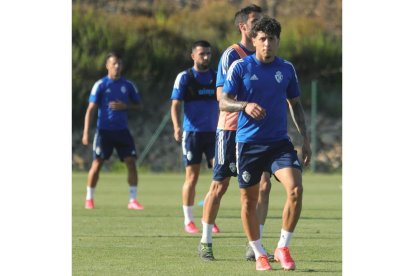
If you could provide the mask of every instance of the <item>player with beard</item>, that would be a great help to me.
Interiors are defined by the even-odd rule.
[[[175,81],[171,97],[172,102],[171,107],[171,116],[174,129],[174,139],[178,142],[182,142],[183,160],[185,167],[185,180],[182,190],[182,201],[184,217],[184,230],[188,233],[198,233],[199,231],[194,221],[193,212],[196,185],[198,180],[202,155],[205,155],[209,168],[211,168],[214,162],[215,132],[218,120],[218,105],[215,88],[216,78],[216,72],[210,68],[211,56],[211,46],[208,41],[201,40],[193,43],[191,56],[194,62],[194,66],[178,74]],[[182,127],[180,122],[181,108],[183,102],[184,115]]]

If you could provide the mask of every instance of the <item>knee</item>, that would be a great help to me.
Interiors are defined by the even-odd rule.
[[[227,190],[228,186],[228,183],[221,182],[217,181],[213,181],[210,191],[210,194],[217,198],[221,199],[223,195],[224,195]]]
[[[292,201],[297,201],[302,199],[303,191],[303,186],[301,185],[297,186],[295,186],[290,192],[289,197],[290,197]]]
[[[256,212],[257,205],[258,199],[259,198],[253,197],[242,197],[241,199],[241,203],[242,209],[246,210],[250,213]]]
[[[196,184],[198,178],[194,175],[190,175],[186,177],[186,185],[193,186]]]
[[[189,185],[193,186],[196,185],[196,184],[198,180],[199,173],[196,171],[188,171],[186,172],[185,181],[187,185]]]
[[[269,193],[270,195],[271,185],[270,179],[266,178],[267,179],[262,179],[262,182],[261,180],[259,190],[260,194],[268,195]]]
[[[135,159],[133,158],[125,158],[124,161],[128,169],[136,169]]]
[[[96,159],[92,162],[92,164],[90,169],[90,173],[94,174],[98,174],[103,164],[103,161]]]

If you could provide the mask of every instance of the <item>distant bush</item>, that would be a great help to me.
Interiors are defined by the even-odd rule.
[[[216,68],[220,55],[230,44],[239,41],[239,34],[233,25],[233,18],[236,7],[226,1],[211,2],[207,5],[208,0],[195,10],[188,7],[180,9],[166,1],[158,1],[159,5],[155,6],[151,16],[142,15],[136,16],[111,12],[77,2],[72,5],[72,115],[73,127],[81,127],[90,91],[94,82],[105,75],[104,58],[109,50],[116,50],[122,52],[124,59],[124,75],[136,83],[142,94],[146,110],[152,112],[143,112],[151,116],[168,102],[176,75],[186,68],[192,66],[190,51],[192,42],[199,39],[208,40],[213,46],[212,67]],[[323,22],[305,17],[290,17],[288,18],[278,18],[282,25],[280,56],[293,62],[301,82],[305,109],[310,103],[310,80],[318,79],[320,95],[318,103],[321,110],[336,116],[341,116],[342,57],[341,38],[326,31]]]

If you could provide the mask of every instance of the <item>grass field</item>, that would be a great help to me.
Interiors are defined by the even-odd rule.
[[[199,259],[196,249],[202,234],[190,235],[183,232],[183,219],[181,201],[181,188],[184,176],[179,174],[140,174],[139,200],[146,208],[142,211],[127,210],[128,192],[125,174],[102,173],[95,195],[95,209],[91,210],[84,209],[86,173],[73,173],[72,220],[72,275],[253,275],[259,273],[271,273],[275,275],[286,275],[279,264],[272,262],[273,272],[256,272],[254,262],[244,261],[246,237],[242,229],[240,214],[239,193],[236,180],[232,179],[229,189],[223,199],[216,222],[221,229],[221,233],[213,235],[215,262],[204,262]],[[297,270],[288,273],[296,275],[342,275],[342,214],[341,175],[304,174],[304,198],[302,214],[290,246],[292,255],[296,262]],[[265,225],[263,243],[269,251],[273,251],[279,239],[282,209],[285,197],[281,184],[272,179],[272,187],[268,217]],[[209,186],[212,175],[208,173],[200,176],[197,188],[196,203],[202,200]],[[202,206],[195,205],[194,212],[197,226],[201,227]]]

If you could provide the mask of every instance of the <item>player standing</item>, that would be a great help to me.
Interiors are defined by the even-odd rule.
[[[263,171],[270,171],[282,183],[287,195],[282,217],[282,227],[280,239],[275,250],[274,259],[280,263],[285,270],[292,270],[296,267],[289,250],[288,246],[301,213],[303,188],[302,183],[301,165],[287,132],[287,107],[290,107],[292,116],[303,139],[302,153],[304,165],[308,165],[311,157],[310,145],[305,122],[304,113],[300,100],[300,94],[297,76],[292,64],[276,55],[279,45],[281,26],[274,18],[264,17],[255,23],[251,31],[251,35],[256,50],[255,54],[233,63],[230,68],[223,89],[223,93],[220,103],[220,109],[231,112],[239,112],[238,127],[236,136],[237,152],[238,179],[241,197],[241,215],[244,230],[256,257],[256,270],[271,270],[267,254],[262,246],[259,231],[259,224],[256,208],[259,192],[259,183]]]
[[[91,117],[95,110],[98,109],[97,128],[93,143],[93,161],[88,176],[85,209],[94,209],[94,193],[99,178],[99,174],[104,161],[109,159],[112,154],[114,148],[115,148],[121,161],[125,163],[128,171],[129,197],[128,209],[141,210],[145,208],[137,201],[138,177],[136,166],[136,150],[134,140],[129,131],[127,123],[127,110],[132,109],[136,109],[140,100],[140,95],[138,90],[134,84],[130,81],[121,76],[122,66],[122,59],[116,52],[110,52],[106,58],[106,68],[109,74],[95,83],[90,94],[89,101],[85,116],[82,142],[85,146],[89,144],[89,132]]]

